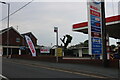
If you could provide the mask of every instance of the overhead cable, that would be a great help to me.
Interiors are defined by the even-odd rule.
[[[34,1],[35,0],[33,0],[29,2],[17,10],[9,15],[9,17],[16,13],[28,5]],[[2,21],[6,19],[7,17],[8,19],[8,16],[6,17],[1,20],[0,21]]]

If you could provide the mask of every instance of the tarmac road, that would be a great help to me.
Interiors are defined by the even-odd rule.
[[[56,67],[46,66],[45,67],[44,62],[38,63],[38,61],[35,65],[35,61],[27,61],[23,60],[9,59],[3,58],[2,65],[3,66],[2,69],[2,76],[3,76],[9,79],[20,79],[22,80],[24,78],[29,78],[35,80],[33,79],[49,78],[60,78],[58,79],[63,78],[67,78],[65,79],[70,78],[67,80],[74,79],[82,79],[80,78],[84,79],[82,78],[87,79],[85,78],[89,79],[98,78],[102,80],[108,78],[108,77],[100,75],[95,75],[81,72],[77,72],[72,70],[70,70],[59,68],[55,68],[60,64],[56,63],[54,63],[54,65],[56,64]],[[51,65],[51,63],[47,63],[47,65]],[[66,66],[65,64],[64,66]]]

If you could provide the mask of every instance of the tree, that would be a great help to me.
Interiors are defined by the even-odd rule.
[[[88,40],[87,40],[85,41],[84,42],[84,47],[88,47]]]
[[[72,40],[72,36],[71,36],[67,34],[67,35],[64,36],[62,40],[62,38],[59,39],[64,43],[64,48],[66,49],[69,43],[71,43]],[[66,40],[66,41],[65,42],[65,40]]]

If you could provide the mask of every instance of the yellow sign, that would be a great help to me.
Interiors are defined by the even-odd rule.
[[[62,48],[57,48],[58,54],[59,57],[63,56],[62,52]]]

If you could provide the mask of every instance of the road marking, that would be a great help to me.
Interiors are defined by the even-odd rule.
[[[75,74],[80,75],[93,77],[98,78],[106,78],[108,77],[98,76],[90,74],[83,73],[72,71],[65,70],[52,68],[46,67],[41,67],[46,69],[53,70],[63,72]],[[36,67],[37,67],[37,66],[36,65]]]
[[[0,74],[0,77],[5,78],[3,79],[10,80],[8,78]]]
[[[92,77],[97,78],[110,78],[105,76],[100,75],[102,76],[98,75],[100,76],[94,74],[86,73],[79,72],[66,70],[62,69],[58,69],[58,68],[51,67],[40,65],[36,64],[38,65],[34,64],[29,64],[25,62],[19,63],[21,62],[12,62],[10,63],[20,64],[28,66],[42,68],[52,70],[57,71],[69,73],[80,75]],[[5,62],[9,62],[11,61],[7,61]]]

